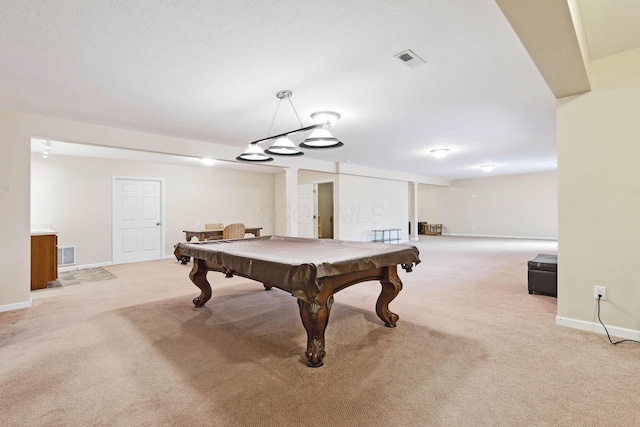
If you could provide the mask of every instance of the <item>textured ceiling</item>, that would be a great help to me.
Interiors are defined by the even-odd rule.
[[[304,125],[311,124],[310,113],[330,109],[343,115],[332,131],[346,146],[335,150],[308,152],[305,156],[333,162],[343,162],[448,179],[487,176],[479,168],[480,164],[496,163],[493,175],[555,170],[555,98],[494,0],[423,0],[392,2],[378,0],[272,1],[268,2],[192,0],[138,1],[120,0],[84,1],[70,0],[46,1],[4,0],[0,3],[0,108],[64,118],[230,145],[242,152],[248,142],[266,136],[277,104],[276,92],[289,88]],[[272,134],[300,126],[288,104],[282,104]],[[412,70],[393,57],[408,48],[427,62]],[[434,159],[428,151],[443,147],[452,150],[446,159]]]

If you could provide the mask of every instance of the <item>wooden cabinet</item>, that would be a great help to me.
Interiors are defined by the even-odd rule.
[[[58,276],[57,261],[57,234],[31,234],[31,290],[34,290],[46,288],[48,282],[56,280]]]

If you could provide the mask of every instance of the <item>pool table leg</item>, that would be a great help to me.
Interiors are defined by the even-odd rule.
[[[307,333],[307,349],[305,353],[307,360],[308,367],[319,367],[323,365],[323,360],[326,354],[325,347],[325,330],[328,322],[331,306],[333,302],[333,297],[331,294],[324,303],[317,300],[310,304],[310,303],[299,299],[298,302],[302,321]]]
[[[193,300],[194,305],[198,308],[204,306],[206,302],[210,299],[212,295],[212,291],[211,287],[206,278],[207,271],[202,264],[202,260],[195,258],[193,260],[193,266],[189,276],[192,282],[201,290],[201,294]]]
[[[396,297],[402,288],[402,283],[397,274],[397,266],[393,266],[385,267],[386,271],[383,278],[380,281],[382,288],[381,293],[376,304],[376,312],[379,317],[387,327],[395,327],[399,317],[398,315],[390,311],[388,307],[390,302]]]

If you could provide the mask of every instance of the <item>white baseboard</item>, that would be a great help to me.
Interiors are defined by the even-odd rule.
[[[556,317],[556,325],[563,326],[581,330],[603,334],[606,334],[605,330],[600,323],[589,322],[580,320],[557,316]],[[606,325],[608,331],[611,336],[640,341],[640,331]]]
[[[20,309],[29,308],[32,306],[32,298],[30,297],[28,301],[17,303],[2,305],[0,305],[0,312],[3,312],[16,310]]]
[[[450,236],[465,237],[471,237],[494,238],[518,239],[544,240],[549,240],[556,241],[559,239],[556,237],[520,236],[495,235],[466,234],[444,233],[442,235]]]

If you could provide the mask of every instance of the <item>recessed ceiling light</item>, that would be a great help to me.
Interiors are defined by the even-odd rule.
[[[435,157],[438,158],[442,158],[446,157],[449,151],[449,149],[433,149],[435,150],[431,150],[431,154]]]
[[[208,166],[212,166],[214,163],[215,165],[215,160],[211,158],[201,158],[200,161],[203,165]]]
[[[486,165],[481,165],[480,167],[484,172],[488,172],[492,171],[495,167],[496,166],[492,164],[488,164]]]

